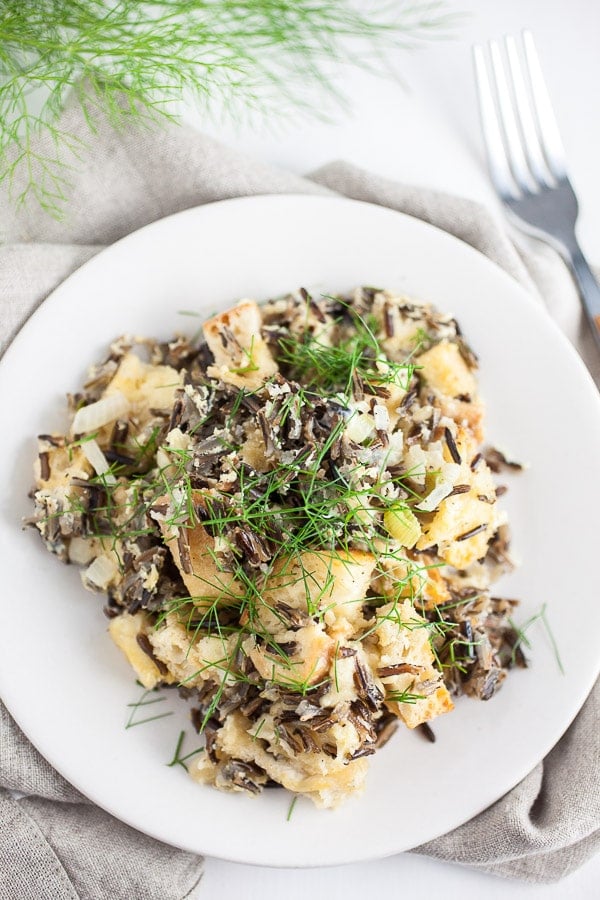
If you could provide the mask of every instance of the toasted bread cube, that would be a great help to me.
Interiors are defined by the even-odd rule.
[[[412,669],[404,673],[382,677],[382,683],[388,692],[422,695],[418,685],[424,684],[422,698],[411,702],[402,702],[392,699],[385,701],[388,708],[411,728],[453,709],[453,703],[436,667],[433,652],[429,642],[429,629],[425,620],[415,610],[410,601],[406,600],[401,604],[389,603],[377,610],[378,625],[373,633],[376,637],[379,660],[377,664],[380,669],[405,663]],[[429,690],[432,683],[439,682],[434,691]]]
[[[477,396],[477,386],[475,378],[462,356],[457,344],[446,340],[442,341],[414,359],[416,364],[421,367],[417,371],[430,387],[442,394],[451,397],[458,397],[462,395]]]
[[[172,683],[174,679],[164,675],[155,661],[142,647],[137,638],[141,636],[147,640],[152,631],[152,626],[146,613],[140,611],[132,615],[126,612],[110,620],[108,628],[110,636],[126,657],[144,688],[151,689],[161,682]]]
[[[189,631],[184,623],[179,621],[176,614],[170,614],[162,624],[150,633],[149,638],[156,658],[168,668],[170,681],[185,684],[188,688],[210,680],[221,683],[225,677],[225,669],[234,649],[237,636],[221,637],[217,635],[196,635],[194,630]]]
[[[273,634],[281,629],[281,619],[273,611],[279,603],[308,616],[323,611],[323,617],[328,635],[337,640],[347,639],[355,630],[362,617],[362,602],[368,589],[375,562],[373,555],[362,551],[352,550],[332,553],[327,551],[305,551],[296,556],[281,560],[268,580],[262,593],[264,605],[258,610],[261,621]]]
[[[64,489],[66,497],[73,478],[85,480],[91,475],[93,471],[80,446],[73,447],[65,446],[62,438],[58,436],[54,439],[44,437],[38,438],[38,448],[39,454],[34,463],[34,473],[37,489],[51,491],[58,489]],[[72,493],[76,495],[77,491],[73,489]]]
[[[398,714],[408,728],[412,729],[425,722],[433,719],[445,713],[450,712],[454,709],[454,704],[445,685],[442,683],[433,694],[413,704],[409,703],[395,704],[398,708]]]
[[[163,520],[159,520],[161,531],[184,583],[196,605],[202,608],[208,608],[216,602],[225,604],[234,602],[244,594],[244,587],[232,573],[226,571],[220,566],[215,551],[215,540],[200,523],[191,527],[171,525]]]
[[[380,562],[372,580],[371,585],[375,592],[389,598],[393,597],[407,599],[419,598],[419,602],[427,609],[433,609],[436,605],[451,601],[451,595],[446,581],[439,568],[424,566],[422,560],[407,553],[406,559],[385,559]]]
[[[464,569],[477,560],[485,556],[488,544],[498,524],[498,515],[495,502],[496,497],[495,486],[488,466],[482,461],[473,473],[465,466],[464,483],[471,483],[471,491],[448,497],[442,501],[432,521],[424,530],[424,534],[417,544],[418,550],[437,544],[439,556],[448,564],[457,569]],[[471,537],[464,537],[472,531],[476,533]],[[485,528],[475,532],[480,526]],[[463,482],[463,475],[458,479]]]
[[[259,646],[253,638],[246,641],[244,648],[263,678],[291,684],[316,683],[326,676],[330,668],[336,645],[349,637],[363,624],[362,602],[369,586],[375,558],[370,554],[358,551],[332,553],[328,551],[306,551],[295,556],[280,560],[264,585],[257,613],[257,630],[274,639],[271,646]],[[312,618],[318,613],[323,613],[323,622],[316,623]],[[277,645],[293,648],[288,652],[278,652]]]
[[[329,672],[336,643],[328,636],[322,624],[311,623],[298,629],[281,632],[272,640],[271,645],[258,646],[254,637],[247,639],[243,645],[244,652],[249,656],[258,672],[264,680],[290,685],[290,687],[319,683]]]
[[[278,366],[261,334],[262,319],[258,304],[252,300],[243,300],[234,307],[208,320],[203,326],[203,332],[209,348],[214,356],[215,364],[208,369],[208,374],[238,387],[257,388],[278,371]]]
[[[350,794],[357,795],[363,791],[368,763],[364,758],[348,761],[343,755],[332,758],[321,752],[305,752],[290,758],[279,752],[270,752],[263,737],[267,732],[267,727],[262,728],[259,741],[252,734],[252,723],[237,710],[229,715],[216,736],[215,748],[220,764],[232,759],[256,764],[272,779],[291,791],[309,796],[318,807],[329,808],[335,807]],[[216,784],[223,788],[234,789],[233,784],[219,781],[219,766],[206,760],[206,754],[200,754],[191,761],[189,769],[192,778],[204,783]]]
[[[242,458],[244,462],[257,472],[266,472],[269,468],[269,461],[267,457],[267,450],[264,437],[260,428],[249,425],[246,428],[246,438],[242,446],[241,451]]]
[[[182,386],[182,374],[170,366],[146,364],[135,354],[129,351],[123,357],[115,374],[105,390],[103,397],[108,397],[116,393],[122,394],[130,403],[131,412],[138,420],[140,424],[151,416],[151,409],[169,410],[173,407],[175,391]]]

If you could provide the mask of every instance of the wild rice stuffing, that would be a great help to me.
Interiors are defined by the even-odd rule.
[[[486,701],[495,693],[513,663],[525,665],[510,619],[516,601],[490,596],[490,586],[510,565],[507,527],[490,469],[517,465],[483,449],[482,408],[475,376],[477,361],[452,317],[384,290],[361,288],[351,296],[311,297],[305,290],[261,305],[247,299],[205,323],[200,343],[180,336],[168,343],[125,336],[115,341],[104,363],[94,367],[80,393],[70,396],[71,425],[67,435],[40,435],[33,523],[52,554],[81,566],[84,586],[105,594],[110,633],[145,687],[176,686],[192,702],[192,722],[205,737],[205,750],[189,764],[191,777],[222,789],[258,794],[264,786],[281,785],[328,808],[363,788],[369,755],[385,743],[400,722],[434,740],[428,721],[454,708],[451,696],[463,693]]]

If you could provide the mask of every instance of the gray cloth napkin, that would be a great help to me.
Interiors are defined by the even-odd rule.
[[[0,196],[0,238],[0,351],[46,295],[76,268],[108,244],[151,221],[180,210],[224,198],[271,193],[335,193],[397,209],[438,226],[486,254],[543,302],[600,378],[600,366],[590,337],[582,324],[578,299],[566,268],[553,251],[539,244],[514,245],[501,223],[475,202],[388,181],[339,161],[302,178],[261,165],[189,129],[170,126],[157,132],[132,128],[117,133],[101,120],[91,140],[77,107],[67,108],[62,126],[90,144],[72,176],[72,196],[65,221],[55,221],[32,206],[16,212],[6,196]],[[168,900],[199,895],[203,859],[160,843],[129,828],[90,803],[52,769],[27,740],[0,703],[0,897],[39,900],[63,898]],[[600,688],[597,684],[576,720],[551,753],[523,782],[483,813],[451,833],[418,848],[420,853],[535,882],[554,882],[578,867],[596,851],[600,843],[600,745],[599,722]]]

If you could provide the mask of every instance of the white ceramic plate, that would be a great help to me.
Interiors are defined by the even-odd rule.
[[[462,823],[500,797],[532,769],[567,728],[597,676],[600,611],[597,595],[597,512],[600,507],[600,408],[597,393],[581,362],[546,315],[517,284],[474,249],[419,221],[379,207],[339,199],[277,196],[226,201],[177,214],[129,236],[88,262],[47,299],[16,338],[0,365],[1,426],[0,465],[3,480],[0,515],[3,584],[0,599],[0,690],[13,716],[46,758],[88,797],[127,823],[173,845],[243,863],[307,866],[357,861],[411,848]],[[263,299],[299,286],[341,292],[363,283],[391,287],[431,301],[456,315],[481,360],[481,385],[488,404],[489,438],[531,468],[513,481],[505,504],[511,515],[520,569],[498,588],[504,595],[522,597],[521,622],[546,604],[565,670],[561,675],[547,635],[539,625],[532,627],[531,668],[514,672],[491,703],[460,699],[455,712],[435,722],[435,745],[404,729],[373,759],[365,794],[334,812],[316,810],[309,801],[298,802],[288,822],[289,794],[269,790],[257,799],[223,794],[191,782],[181,767],[168,768],[180,729],[187,730],[184,752],[197,746],[184,702],[173,698],[147,708],[149,714],[173,708],[174,715],[126,731],[127,705],[140,697],[129,667],[107,635],[101,599],[84,591],[74,568],[65,568],[47,553],[33,530],[21,531],[20,516],[28,514],[36,434],[64,426],[63,394],[80,386],[87,364],[101,357],[109,341],[122,332],[167,337],[177,330],[195,331],[198,321],[180,316],[178,310],[195,310],[203,317],[245,295]]]

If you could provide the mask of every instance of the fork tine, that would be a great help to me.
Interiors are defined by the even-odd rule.
[[[481,122],[491,179],[501,197],[516,198],[517,194],[508,162],[490,82],[484,51],[481,45],[473,45],[473,57]]]
[[[524,146],[530,170],[536,180],[543,185],[552,187],[554,183],[545,160],[538,134],[519,57],[517,43],[513,36],[506,35],[504,39],[510,74],[512,79],[513,89]]]
[[[527,70],[542,149],[550,171],[554,177],[560,180],[566,176],[565,153],[558,126],[553,110],[532,35],[530,31],[526,30],[522,32],[522,37],[527,65]]]
[[[510,167],[518,187],[523,191],[527,191],[533,186],[531,174],[528,168],[517,123],[513,104],[499,45],[496,41],[490,41],[489,46],[493,72],[495,80],[501,125]]]

